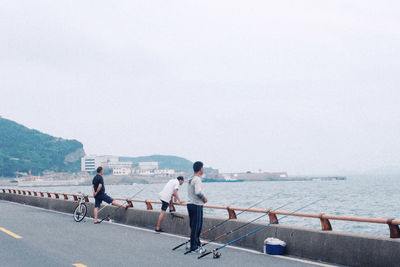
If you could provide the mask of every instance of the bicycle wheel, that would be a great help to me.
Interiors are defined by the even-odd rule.
[[[86,215],[87,211],[87,207],[86,204],[82,203],[80,204],[78,204],[74,211],[73,216],[74,220],[77,222],[79,222],[83,220]]]

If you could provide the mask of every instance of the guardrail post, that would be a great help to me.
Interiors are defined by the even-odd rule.
[[[21,190],[18,190],[18,194],[21,194]]]
[[[78,201],[78,199],[77,195],[73,195],[74,201]]]
[[[58,199],[59,199],[59,196],[56,192],[55,194],[55,198]]]
[[[29,192],[28,190],[28,195],[31,196],[32,195],[30,190]]]
[[[40,192],[41,197],[44,197],[44,193],[42,192]]]
[[[68,195],[66,194],[64,194],[64,200],[68,200]]]
[[[3,193],[6,193],[5,189],[2,189]]]
[[[390,238],[400,238],[400,230],[398,225],[391,224],[393,223],[391,222],[395,219],[391,218],[393,219],[388,219],[387,222],[388,225],[390,230]]]
[[[10,188],[9,190],[8,188],[9,193],[12,193]]]
[[[332,229],[332,227],[330,223],[329,219],[323,218],[323,215],[325,214],[320,214],[319,218],[320,218],[321,225],[322,229],[322,231],[331,231]]]
[[[34,196],[37,196],[37,192],[33,191],[35,192],[33,192]]]
[[[51,193],[47,192],[48,199],[49,198],[51,198]]]
[[[271,224],[279,224],[278,218],[277,217],[275,213],[269,212],[269,219]]]
[[[88,196],[85,196],[85,202],[89,202]]]
[[[237,219],[237,217],[235,212],[236,211],[230,208],[231,207],[227,207],[228,215],[229,215],[229,219]]]
[[[14,188],[13,192],[15,195],[17,193],[15,189]]]
[[[151,202],[150,202],[146,200],[145,201],[147,209],[148,210],[153,210],[153,208]]]
[[[26,191],[23,190],[22,193],[23,191],[23,195],[26,195]]]

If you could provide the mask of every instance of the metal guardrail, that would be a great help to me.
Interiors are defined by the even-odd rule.
[[[277,215],[288,215],[302,217],[315,218],[320,219],[321,227],[322,231],[333,231],[330,220],[335,220],[370,223],[387,224],[390,232],[390,238],[400,238],[400,228],[399,230],[400,221],[393,218],[386,219],[380,218],[373,218],[349,216],[343,216],[326,214],[304,213],[299,212],[293,213],[286,211],[282,211],[270,209],[247,209],[239,207],[208,205],[204,205],[204,208],[227,210],[230,219],[236,219],[236,211],[242,211],[258,213],[268,213],[270,222],[274,224],[278,224]],[[74,201],[78,201],[78,196],[82,196],[79,194],[36,191],[16,189],[7,189],[1,188],[3,193],[15,194],[42,197],[52,198],[53,195],[55,199],[60,199],[61,196],[65,200],[70,200],[69,197]],[[162,204],[161,201],[145,200],[121,198],[114,198],[115,200],[126,201],[131,206],[133,206],[133,202],[140,203],[145,203],[147,210],[153,210],[152,204]],[[170,206],[174,209],[174,205],[182,206],[186,206],[186,203],[180,204],[175,203]],[[91,196],[85,196],[85,201],[89,203],[89,198],[94,198]]]

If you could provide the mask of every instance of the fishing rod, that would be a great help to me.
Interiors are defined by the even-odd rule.
[[[265,198],[258,202],[252,205],[246,209],[238,213],[237,216],[238,216],[243,213],[263,202],[268,199],[270,199],[280,194],[279,192],[271,197],[269,197]],[[230,218],[227,219],[215,225],[208,229],[207,229],[200,234],[203,235],[217,228],[232,219]],[[185,245],[190,242],[190,239],[173,248],[172,250],[175,250],[180,247],[184,245]]]
[[[133,198],[143,191],[145,188],[144,186],[142,189],[137,192],[132,196],[130,198],[126,199],[124,203],[128,201],[128,199],[132,199]],[[108,215],[101,219],[98,223],[100,223],[106,219],[110,217],[111,214],[108,214]],[[120,207],[116,207],[118,208],[114,210],[112,214],[113,214],[121,207],[123,206],[118,206]],[[110,205],[106,205],[106,206],[104,206],[101,210],[105,208],[107,206],[108,206]],[[100,212],[99,210],[98,214]]]
[[[242,239],[243,238],[251,235],[262,229],[266,228],[272,224],[273,224],[307,207],[312,205],[321,200],[325,199],[326,198],[323,198],[316,200],[300,208],[299,208],[292,212],[272,222],[271,222],[264,226],[262,226],[250,232],[227,243],[221,246],[216,248],[211,251],[199,256],[198,259],[199,259],[208,255],[212,253],[213,254],[213,258],[219,258],[221,255],[221,253],[217,252],[217,251],[222,249],[229,245]]]
[[[241,229],[258,220],[270,214],[271,212],[271,210],[269,210],[269,211],[262,215],[242,225],[227,232],[217,237],[210,241],[203,243],[202,246],[203,247],[221,238],[229,235]],[[293,203],[295,201],[291,201],[291,202],[285,204],[273,210],[274,211],[275,211]],[[189,250],[184,253],[185,255],[193,251],[194,250]]]

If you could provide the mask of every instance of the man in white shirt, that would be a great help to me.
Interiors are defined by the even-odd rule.
[[[162,202],[161,212],[159,216],[158,222],[155,231],[158,232],[164,232],[161,228],[161,224],[165,215],[166,211],[168,207],[172,201],[173,196],[177,202],[177,203],[181,203],[178,193],[179,186],[183,184],[184,180],[185,179],[181,176],[180,176],[176,178],[178,179],[172,179],[165,185],[163,189],[159,194],[160,199]]]

